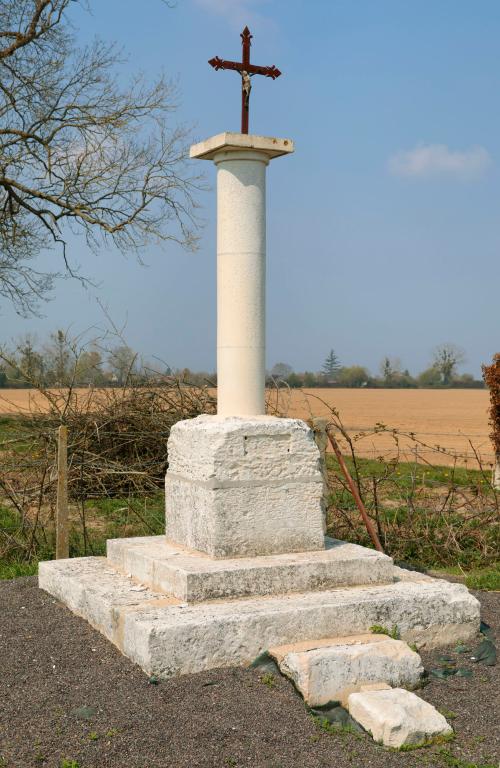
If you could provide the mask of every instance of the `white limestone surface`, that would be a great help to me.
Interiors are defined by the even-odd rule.
[[[344,542],[326,538],[324,549],[311,552],[302,552],[246,558],[214,559],[203,553],[191,551],[169,543],[164,536],[107,540],[108,562],[153,589],[169,593],[186,602],[200,602],[208,600],[261,595],[276,595],[329,589],[340,586],[389,583],[393,581],[393,566],[392,559],[371,549]]]
[[[269,159],[294,152],[294,142],[289,138],[268,137],[252,134],[244,134],[232,132],[224,132],[191,146],[190,153],[191,158],[211,160],[222,151],[228,152],[242,150],[257,150],[266,153]]]
[[[265,411],[265,296],[266,256],[266,168],[270,156],[264,151],[243,147],[238,150],[222,150],[213,157],[217,167],[217,410],[220,415],[231,416],[263,415]]]
[[[452,733],[452,729],[444,717],[432,705],[418,697],[415,693],[399,688],[389,690],[369,691],[352,693],[348,699],[348,708],[351,715],[363,728],[371,734],[374,740],[388,747],[398,748],[409,745],[421,745],[438,736],[445,736]]]
[[[189,549],[197,550],[218,558],[240,557],[322,549],[324,545],[324,521],[322,507],[322,478],[319,453],[311,430],[303,421],[265,416],[248,418],[238,417],[201,416],[174,424],[168,441],[169,466],[166,478],[166,526],[168,539]]]
[[[390,686],[416,687],[419,683],[424,669],[419,655],[410,649],[405,642],[382,635],[364,634],[348,637],[328,638],[316,643],[303,642],[269,649],[269,653],[275,658],[282,672],[291,679],[306,701],[311,706],[322,706],[330,702],[338,701],[345,705],[349,694],[370,683],[384,683]]]
[[[121,627],[124,614],[145,606],[152,607],[178,605],[180,601],[166,594],[157,592],[145,586],[137,583],[131,578],[121,575],[102,557],[82,557],[43,562],[39,562],[39,587],[51,594],[62,602],[75,614],[85,619],[121,649]]]
[[[265,414],[265,312],[266,234],[266,168],[272,158],[294,152],[293,142],[289,139],[230,133],[223,133],[191,147],[190,157],[211,160],[217,165],[217,335],[218,413],[222,415],[252,416]]]
[[[390,585],[345,588],[275,597],[262,597],[214,601],[189,605],[142,587],[112,568],[98,557],[40,563],[39,584],[109,637],[121,651],[150,674],[168,677],[216,668],[248,664],[267,648],[302,641],[368,632],[373,624],[398,625],[403,639],[415,641],[424,647],[435,647],[473,639],[479,628],[479,604],[463,585],[437,581],[401,581]]]

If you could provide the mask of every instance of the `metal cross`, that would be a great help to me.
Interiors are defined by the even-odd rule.
[[[256,74],[262,75],[274,79],[278,78],[281,74],[280,70],[273,66],[258,66],[250,63],[250,49],[252,36],[247,25],[241,34],[242,42],[242,62],[237,62],[224,60],[216,56],[207,62],[216,70],[223,69],[238,71],[242,78],[242,104],[241,133],[248,134],[249,124],[249,102],[251,87],[251,77]]]

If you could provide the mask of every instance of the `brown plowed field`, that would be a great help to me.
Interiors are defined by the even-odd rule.
[[[486,465],[492,464],[494,457],[489,439],[488,415],[489,395],[486,390],[415,390],[363,389],[313,389],[309,390],[281,390],[280,408],[290,416],[308,418],[311,414],[315,416],[328,416],[329,406],[337,409],[345,426],[351,435],[372,429],[378,422],[404,433],[413,432],[420,443],[416,443],[409,438],[400,437],[400,446],[404,458],[423,460],[438,464],[449,464],[453,462],[453,457],[436,450],[436,445],[460,455],[460,464],[466,463],[472,467],[477,466],[471,443]],[[37,403],[41,406],[44,400],[31,390],[0,390],[0,414],[21,413]],[[366,435],[357,444],[359,455],[375,458],[381,455],[390,456],[395,454],[395,443],[389,434]],[[83,389],[77,392],[84,399],[87,390]],[[274,394],[270,393],[271,401],[275,400]]]
[[[314,416],[328,416],[330,406],[337,409],[344,425],[351,436],[361,432],[372,430],[377,421],[402,433],[415,433],[418,443],[403,436],[399,436],[399,445],[405,459],[412,460],[416,458],[436,464],[452,464],[454,459],[435,448],[439,446],[450,452],[460,455],[459,464],[477,468],[473,447],[485,464],[492,464],[494,456],[489,438],[488,414],[489,394],[486,390],[336,389],[313,389],[303,391],[293,391],[289,397],[288,415],[307,418],[311,411]],[[396,454],[395,440],[387,433],[367,435],[357,442],[357,452],[363,456],[373,458],[383,455],[389,457]]]

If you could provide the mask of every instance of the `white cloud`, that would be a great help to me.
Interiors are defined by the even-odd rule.
[[[389,159],[389,170],[395,175],[418,178],[428,177],[438,175],[445,175],[466,178],[472,178],[480,176],[491,164],[491,157],[484,147],[478,146],[462,151],[453,151],[443,144],[433,144],[425,145],[421,144],[411,150],[398,152]]]
[[[268,3],[271,0],[195,0],[196,5],[208,12],[225,17],[231,24],[241,25],[250,24],[261,20],[262,16],[256,12],[257,7]]]

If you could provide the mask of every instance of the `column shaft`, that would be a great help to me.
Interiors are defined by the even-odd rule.
[[[218,414],[226,416],[261,415],[265,413],[265,282],[266,260],[266,224],[265,195],[266,167],[270,158],[263,152],[244,150],[218,153],[214,158],[217,169],[217,360],[218,382]]]

